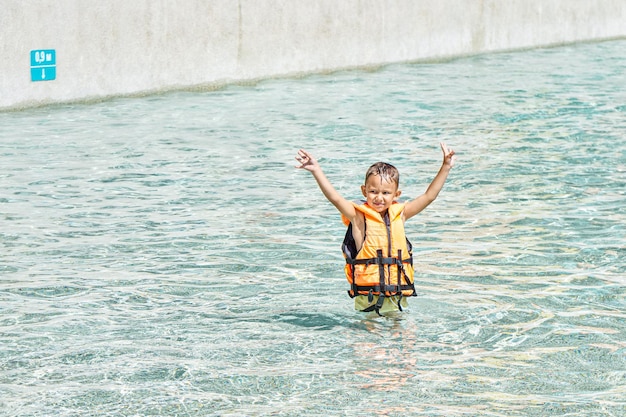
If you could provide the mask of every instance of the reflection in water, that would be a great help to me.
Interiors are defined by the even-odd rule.
[[[391,322],[391,327],[377,325],[376,319],[366,319],[364,323],[367,330],[371,336],[352,345],[355,364],[368,364],[372,368],[362,368],[358,365],[355,371],[356,378],[363,381],[359,388],[366,389],[373,389],[381,391],[389,391],[402,390],[408,379],[415,376],[416,359],[413,354],[416,343],[416,330],[413,325],[406,329],[400,315],[396,313],[379,319],[387,321],[388,326]]]

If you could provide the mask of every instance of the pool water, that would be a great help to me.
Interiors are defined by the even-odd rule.
[[[217,91],[196,91],[0,113],[0,414],[6,416],[590,416],[625,416],[626,407],[626,40],[461,58],[437,63],[391,65],[372,71],[351,71],[227,87]],[[441,164],[441,140],[456,150],[459,159],[437,201],[406,224],[413,243],[418,293],[402,315],[381,318],[356,312],[348,295],[340,246],[345,230],[335,209],[326,201],[309,173],[294,168],[297,149],[306,148],[318,158],[331,181],[346,198],[358,199],[365,169],[380,159],[399,167],[404,198],[423,193]]]

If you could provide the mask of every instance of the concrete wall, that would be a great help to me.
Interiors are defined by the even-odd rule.
[[[233,82],[398,62],[436,59],[454,56],[612,38],[626,37],[626,0],[131,0],[2,0],[0,11],[0,109],[12,109],[57,102],[89,100],[118,95],[138,94],[197,86],[207,88]],[[33,83],[30,72],[30,50],[53,49],[56,53],[56,80]]]

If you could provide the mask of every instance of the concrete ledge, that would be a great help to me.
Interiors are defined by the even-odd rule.
[[[54,103],[93,100],[114,96],[142,94],[194,87],[211,88],[229,83],[402,62],[442,59],[456,56],[626,37],[626,0],[253,0],[147,0],[92,2],[77,0],[4,0],[0,15],[0,111]],[[56,80],[31,82],[30,50],[54,50],[56,54]]]

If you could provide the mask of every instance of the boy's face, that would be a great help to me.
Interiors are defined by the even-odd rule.
[[[384,213],[400,195],[401,193],[396,182],[389,182],[378,175],[369,175],[365,184],[361,186],[363,196],[366,198],[367,204],[380,214]]]

